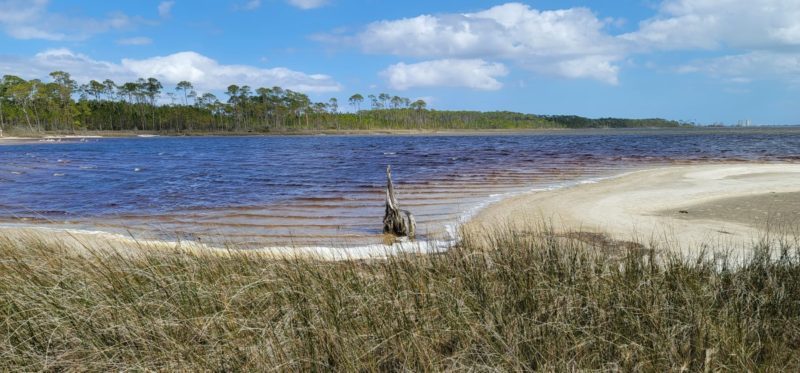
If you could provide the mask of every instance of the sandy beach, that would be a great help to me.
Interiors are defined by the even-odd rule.
[[[608,234],[612,239],[654,244],[660,248],[691,254],[704,248],[714,250],[747,250],[757,241],[763,238],[793,237],[800,226],[800,164],[716,164],[670,167],[639,171],[591,184],[585,184],[565,189],[529,193],[501,201],[486,208],[465,226],[465,230],[488,229],[495,226],[525,227],[537,222],[548,222],[559,232],[587,232]]]
[[[31,144],[38,143],[42,138],[22,137],[9,136],[5,136],[0,138],[0,145],[10,145],[27,144]]]
[[[412,241],[406,239],[400,240],[391,245],[379,244],[366,244],[347,247],[317,246],[253,246],[208,244],[203,242],[190,240],[172,241],[149,239],[141,239],[131,236],[115,233],[42,226],[0,226],[0,243],[6,243],[24,249],[33,245],[42,245],[61,248],[79,255],[104,255],[111,254],[136,257],[142,254],[155,253],[182,253],[196,255],[226,256],[244,254],[265,258],[293,258],[298,257],[325,260],[335,260],[381,258],[405,252],[422,253],[436,252],[448,249],[448,243],[442,242]]]
[[[105,136],[95,135],[47,135],[39,137],[26,137],[6,136],[0,137],[0,145],[10,145],[33,144],[61,143],[62,142],[73,142],[84,141],[88,139],[97,139],[102,138]]]

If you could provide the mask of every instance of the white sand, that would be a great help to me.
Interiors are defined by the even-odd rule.
[[[607,233],[614,239],[653,243],[661,247],[688,253],[695,252],[702,248],[730,250],[745,250],[751,248],[753,243],[765,236],[765,224],[745,224],[746,219],[729,212],[728,215],[709,212],[715,201],[745,200],[773,193],[788,193],[800,191],[800,164],[715,164],[672,167],[641,171],[593,184],[586,184],[559,190],[531,193],[504,200],[485,209],[466,225],[465,229],[485,229],[498,224],[514,226],[546,221],[552,223],[557,230]],[[705,213],[703,218],[691,219],[692,209],[703,204]],[[770,222],[781,226],[785,232],[787,224],[796,224],[796,221],[782,221],[778,217]],[[758,212],[769,215],[771,206],[765,203]],[[753,210],[746,210],[743,214],[752,214]]]
[[[71,141],[86,139],[95,139],[104,138],[103,136],[97,135],[47,135],[42,137],[24,137],[4,136],[0,137],[0,145],[30,144],[42,144],[58,142],[62,140]]]
[[[228,247],[217,246],[194,241],[177,241],[143,240],[124,235],[99,231],[78,230],[44,226],[24,226],[0,225],[0,241],[22,246],[37,244],[54,245],[82,255],[103,255],[112,253],[116,254],[137,256],[143,253],[190,253],[196,255],[215,255],[219,256],[236,255],[251,255],[269,258],[287,258],[298,257],[329,260],[383,258],[401,253],[429,253],[440,252],[449,248],[450,243],[443,241],[415,241],[401,240],[391,245],[377,244],[347,247],[299,246],[244,247],[235,245]]]

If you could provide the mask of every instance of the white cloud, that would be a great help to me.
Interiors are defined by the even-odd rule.
[[[236,9],[250,10],[254,10],[260,7],[261,5],[261,0],[250,0],[239,6],[237,6]]]
[[[594,79],[612,85],[616,85],[619,83],[618,78],[619,67],[615,64],[603,56],[587,56],[561,61],[554,61],[550,63],[545,62],[540,64],[535,64],[531,66],[538,71],[561,77],[575,79],[585,78]]]
[[[311,9],[322,7],[328,3],[328,0],[288,0],[288,3],[293,6],[306,10]]]
[[[152,39],[151,39],[147,37],[133,37],[129,38],[118,39],[116,44],[125,45],[133,45],[137,46],[144,45],[148,45],[152,43]]]
[[[575,79],[590,79],[618,85],[620,69],[631,56],[676,50],[697,51],[720,51],[730,56],[690,63],[672,71],[696,71],[718,76],[736,76],[736,81],[744,81],[750,78],[793,74],[792,63],[795,54],[800,52],[800,0],[662,0],[654,17],[641,21],[637,31],[615,36],[609,30],[619,26],[621,20],[613,18],[598,18],[590,9],[579,7],[566,9],[541,11],[521,3],[507,3],[476,12],[427,15],[401,19],[377,21],[367,25],[359,32],[348,36],[340,33],[316,34],[311,39],[328,43],[341,43],[358,46],[366,53],[382,54],[426,60],[480,60],[501,62],[511,67],[518,66],[540,74]],[[744,67],[757,65],[774,73]],[[399,70],[394,66],[386,71]]]
[[[175,5],[175,1],[162,1],[158,6],[158,13],[161,18],[168,18],[171,16],[171,12],[174,5]]]
[[[126,68],[140,76],[151,76],[173,82],[184,80],[192,81],[196,86],[211,89],[224,89],[230,84],[238,83],[254,86],[271,86],[276,85],[291,89],[307,92],[319,92],[338,91],[341,86],[326,75],[316,74],[307,74],[280,67],[267,69],[244,65],[223,65],[212,59],[194,52],[181,52],[170,55],[155,57],[141,60],[127,59],[122,59],[122,66]]]
[[[307,74],[281,67],[265,69],[246,65],[225,65],[195,52],[181,52],[169,55],[142,59],[124,59],[119,63],[95,60],[85,55],[73,52],[67,49],[51,49],[37,54],[32,58],[8,57],[0,57],[0,70],[5,74],[18,75],[27,79],[46,77],[48,73],[57,70],[68,71],[78,82],[86,82],[92,79],[102,80],[108,78],[119,82],[132,81],[140,77],[154,77],[165,83],[174,84],[182,80],[191,81],[199,90],[224,90],[230,84],[249,85],[253,87],[265,86],[270,87],[275,85],[303,92],[328,92],[341,90],[341,86],[329,76],[317,74]]]
[[[800,83],[800,53],[785,53],[766,51],[755,51],[742,54],[725,56],[716,58],[695,61],[676,69],[680,73],[705,73],[717,78],[734,83],[748,83],[755,79],[776,79],[783,80],[787,78],[795,83]]]
[[[292,6],[305,10],[313,9],[321,7],[327,4],[330,0],[287,0],[286,2]],[[262,0],[248,0],[244,2],[236,5],[233,9],[239,10],[243,10],[248,11],[258,9],[262,4]]]
[[[38,53],[31,58],[13,57],[4,56],[0,57],[0,70],[6,74],[17,75],[27,79],[37,78],[42,79],[46,78],[49,73],[57,70],[70,72],[77,81],[86,82],[92,79],[102,80],[106,78],[112,78],[116,80],[135,80],[136,76],[119,65],[108,62],[94,60],[85,55],[73,52],[67,49],[62,48],[58,49],[51,49]]]
[[[415,87],[435,87],[439,86],[456,87],[463,87],[481,90],[496,90],[501,88],[503,84],[495,78],[507,75],[508,71],[504,65],[499,63],[489,63],[480,59],[442,59],[411,64],[399,63],[390,66],[381,73],[387,78],[391,87],[396,89],[403,90]]]
[[[353,39],[365,52],[424,58],[449,59],[491,59],[509,61],[528,69],[544,74],[573,78],[588,78],[614,84],[617,80],[618,69],[615,64],[624,56],[624,46],[619,40],[603,31],[609,21],[602,21],[588,8],[573,8],[561,10],[540,11],[519,3],[509,3],[473,13],[435,15],[422,15],[412,18],[373,22]]]
[[[135,24],[135,20],[122,13],[113,13],[102,19],[89,18],[85,17],[64,16],[59,14],[48,12],[49,0],[6,0],[0,2],[0,25],[7,34],[13,38],[26,40],[31,39],[38,39],[58,41],[65,40],[83,40],[93,35],[115,29],[121,29],[129,27]]]
[[[640,23],[639,30],[620,37],[635,43],[642,49],[675,50],[713,49],[732,48],[751,50],[776,50],[800,47],[800,1],[792,0],[752,0],[748,1],[726,0],[665,0],[660,6],[658,15]]]
[[[0,2],[0,22],[8,35],[14,38],[26,40],[31,39],[62,40],[66,38],[65,34],[42,28],[40,21],[46,13],[47,0],[34,0],[32,1],[4,1]]]
[[[15,0],[7,0],[5,1],[0,1],[0,22],[7,24],[22,24],[29,23],[36,20],[45,11],[48,1],[46,0],[33,0],[27,1]]]
[[[10,27],[6,30],[9,35],[14,38],[23,40],[38,39],[56,41],[64,40],[67,39],[67,35],[63,33],[51,31],[47,31],[34,26],[21,25]]]
[[[673,70],[679,73],[702,73],[728,82],[740,84],[758,80],[777,80],[797,83],[800,78],[800,0],[754,0],[746,1],[724,0],[666,0],[661,3],[656,16],[641,22],[637,31],[622,35],[619,38],[633,43],[639,52],[686,50],[712,50],[727,54],[719,57],[696,60],[682,65]]]

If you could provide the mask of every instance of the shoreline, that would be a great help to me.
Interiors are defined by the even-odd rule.
[[[787,193],[800,193],[800,164],[759,163],[755,164],[727,164],[672,166],[630,172],[589,184],[582,184],[560,189],[527,193],[499,201],[482,210],[463,226],[466,233],[477,233],[499,228],[520,229],[530,228],[532,224],[548,224],[558,233],[580,233],[604,234],[615,240],[653,244],[660,248],[685,254],[694,254],[703,249],[740,251],[750,249],[754,243],[763,238],[780,239],[782,235],[800,233],[797,228],[800,220],[796,214],[777,204],[757,203],[772,196],[786,200]]]
[[[507,129],[434,129],[409,130],[401,129],[345,130],[319,130],[276,132],[188,132],[184,133],[168,132],[136,131],[92,131],[67,133],[53,132],[19,135],[8,135],[0,137],[0,145],[37,144],[46,142],[41,140],[55,139],[78,140],[83,138],[90,139],[135,138],[170,137],[273,137],[296,136],[477,136],[498,135],[553,134],[557,135],[582,134],[631,133],[685,133],[728,132],[726,131],[745,132],[779,130],[800,130],[799,126],[763,126],[759,127],[683,127],[679,128],[667,127],[594,128],[529,128]]]
[[[77,251],[85,251],[89,248],[104,250],[166,250],[213,254],[224,254],[232,250],[274,257],[299,256],[333,260],[347,258],[375,258],[402,252],[434,253],[469,235],[495,232],[499,229],[529,230],[546,223],[558,234],[586,233],[604,235],[616,241],[652,244],[661,249],[688,254],[696,253],[704,249],[723,249],[741,252],[751,249],[756,241],[769,233],[775,237],[785,234],[800,236],[800,201],[794,202],[800,195],[800,164],[774,163],[720,163],[714,164],[671,166],[640,170],[630,170],[597,179],[573,181],[548,188],[512,194],[467,211],[447,229],[453,239],[427,242],[402,242],[392,245],[366,243],[352,246],[333,246],[247,245],[240,247],[185,240],[140,239],[129,235],[105,231],[61,228],[44,225],[0,225],[0,239],[31,239],[65,242]]]
[[[40,143],[48,139],[67,139],[71,140],[85,138],[102,138],[106,139],[123,138],[184,137],[273,137],[296,136],[448,136],[509,134],[507,135],[534,133],[564,133],[590,131],[599,129],[532,128],[530,129],[487,129],[465,130],[461,129],[449,130],[444,129],[438,130],[397,130],[387,129],[365,130],[324,130],[302,131],[272,132],[195,132],[183,133],[165,132],[167,133],[144,131],[137,132],[131,131],[89,131],[84,134],[70,133],[66,134],[58,133],[44,133],[32,135],[16,136],[6,136],[0,137],[0,144]],[[652,128],[649,130],[660,130],[663,128]]]
[[[4,241],[17,245],[33,244],[60,245],[69,249],[75,253],[93,255],[100,253],[104,254],[135,255],[147,253],[156,253],[175,252],[196,255],[226,256],[235,253],[276,259],[283,258],[304,258],[335,261],[352,259],[356,260],[384,258],[402,253],[434,254],[448,249],[453,242],[443,240],[423,241],[398,240],[392,244],[366,244],[340,247],[332,246],[301,246],[279,245],[272,246],[252,245],[238,246],[216,245],[190,240],[177,240],[141,239],[123,234],[97,230],[62,228],[39,225],[16,226],[10,225],[0,225],[0,241]]]

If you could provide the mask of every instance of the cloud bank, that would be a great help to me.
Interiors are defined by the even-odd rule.
[[[631,42],[638,51],[720,51],[725,54],[719,57],[696,60],[679,67],[677,71],[684,73],[703,73],[728,81],[740,83],[763,79],[784,80],[797,83],[800,78],[800,2],[790,0],[755,0],[745,1],[723,0],[668,0],[661,3],[657,15],[640,23],[638,31],[619,36],[625,40]]]
[[[381,73],[388,79],[390,87],[395,89],[404,90],[414,87],[437,87],[441,86],[452,87],[463,87],[481,90],[496,90],[501,88],[502,84],[495,78],[507,75],[508,71],[505,66],[499,63],[491,63],[478,59],[465,60],[461,59],[444,59],[411,64],[399,63],[390,66]]]
[[[656,14],[640,22],[635,31],[616,35],[611,32],[621,20],[600,17],[588,8],[581,7],[553,10],[537,10],[526,4],[513,2],[470,13],[424,14],[414,17],[372,22],[350,36],[336,33],[313,35],[313,39],[321,42],[354,45],[364,53],[396,56],[401,60],[387,68],[381,73],[393,87],[413,88],[433,85],[413,76],[412,72],[445,86],[452,86],[459,81],[464,82],[460,86],[478,89],[496,89],[503,84],[497,79],[509,73],[488,75],[484,65],[494,63],[530,71],[538,75],[574,79],[589,79],[613,85],[618,84],[621,67],[626,59],[657,53],[719,52],[719,57],[692,61],[684,60],[683,65],[672,69],[682,72],[703,72],[715,77],[740,81],[797,74],[795,63],[800,57],[800,2],[792,0],[664,0],[656,7]],[[456,61],[464,61],[458,67],[471,66],[475,69],[462,68],[453,70],[439,67],[446,65],[457,65]]]
[[[576,8],[548,11],[540,11],[520,3],[509,3],[473,13],[426,15],[396,20],[388,20],[371,23],[353,38],[355,42],[365,53],[391,55],[424,59],[447,60],[451,65],[457,60],[474,63],[475,59],[502,60],[539,73],[568,78],[588,78],[611,84],[618,83],[618,68],[616,64],[624,55],[623,43],[603,30],[608,22],[601,20],[588,8]],[[464,78],[468,79],[471,71],[463,70]],[[476,73],[484,72],[480,68]]]
[[[117,82],[132,81],[142,77],[154,77],[169,85],[184,80],[191,81],[198,89],[206,91],[226,89],[229,84],[246,84],[254,87],[263,86],[267,87],[278,86],[298,91],[312,93],[340,91],[341,85],[328,76],[320,74],[308,74],[281,67],[271,68],[263,68],[246,65],[227,65],[192,51],[183,52],[142,59],[124,59],[119,63],[96,60],[84,55],[63,48],[43,51],[30,58],[8,57],[0,57],[0,69],[6,74],[18,75],[27,78],[40,78],[55,70],[68,71],[78,82],[86,82],[92,79],[112,79]]]
[[[637,31],[620,36],[620,38],[636,43],[638,47],[647,50],[710,50],[724,48],[770,50],[782,50],[795,49],[800,46],[800,2],[791,0],[752,0],[746,1],[724,0],[668,0],[661,3],[657,16],[641,22]]]
[[[0,27],[11,37],[24,40],[37,39],[56,41],[70,40],[75,41],[84,40],[94,35],[113,30],[129,28],[136,24],[137,20],[119,12],[110,14],[102,19],[83,17],[68,17],[60,14],[48,12],[47,8],[49,4],[49,0],[6,0],[0,2]]]

